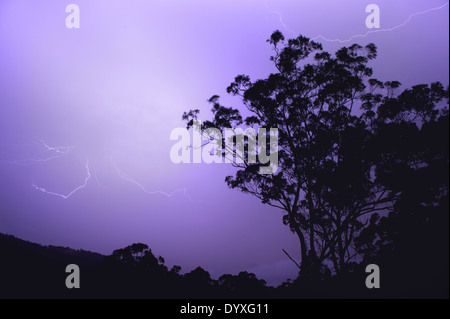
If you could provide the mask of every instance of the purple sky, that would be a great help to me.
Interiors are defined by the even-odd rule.
[[[344,45],[375,43],[379,49],[379,58],[372,63],[377,78],[384,81],[397,80],[406,86],[437,81],[449,83],[449,7],[426,11],[448,3],[443,0],[350,0],[346,1],[324,0],[238,0],[203,1],[103,0],[0,0],[0,7],[0,217],[0,232],[38,243],[68,246],[107,254],[135,242],[146,242],[156,255],[162,255],[168,265],[178,264],[187,272],[200,265],[214,276],[248,270],[274,285],[297,275],[296,266],[282,253],[282,247],[298,259],[299,253],[297,240],[281,222],[282,212],[263,205],[254,198],[229,189],[223,179],[235,171],[231,166],[210,164],[172,164],[168,153],[174,142],[169,139],[170,130],[185,125],[180,114],[192,108],[201,108],[204,120],[209,117],[208,98],[215,94],[221,95],[224,105],[239,107],[239,100],[226,95],[225,89],[237,74],[246,74],[255,80],[275,71],[269,59],[271,50],[265,41],[276,28],[289,37],[302,34],[322,42],[325,50],[333,52]],[[381,29],[386,30],[344,42],[323,40],[339,39],[344,40],[367,33],[365,7],[372,2],[381,8]],[[65,8],[71,2],[80,6],[81,28],[67,29]],[[168,194],[180,189],[186,189],[168,196],[150,191],[161,191]],[[86,169],[87,160],[90,178]]]

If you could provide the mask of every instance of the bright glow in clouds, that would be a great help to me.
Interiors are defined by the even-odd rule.
[[[285,255],[282,248],[298,261],[299,251],[297,240],[282,223],[282,214],[277,209],[261,204],[257,199],[227,188],[224,178],[236,172],[232,165],[174,164],[169,157],[174,143],[170,138],[171,130],[186,125],[181,119],[183,112],[198,108],[204,121],[210,117],[210,106],[205,100],[216,94],[220,95],[223,106],[238,108],[242,106],[239,99],[227,95],[225,90],[237,74],[247,74],[255,81],[276,71],[268,57],[273,53],[265,40],[278,28],[289,38],[297,32],[323,42],[325,50],[332,52],[355,41],[362,45],[373,42],[378,46],[379,55],[373,66],[376,77],[383,81],[398,80],[405,86],[438,81],[448,84],[448,2],[437,0],[316,1],[206,0],[181,1],[137,0],[81,0],[62,2],[58,0],[1,0],[0,5],[0,161],[1,193],[0,232],[43,244],[61,245],[109,254],[114,250],[136,242],[147,243],[157,255],[163,255],[169,267],[174,264],[182,266],[182,272],[201,266],[216,276],[250,269],[273,285],[296,276],[298,269]],[[368,30],[365,23],[368,3],[378,4],[381,14],[381,28]],[[66,6],[72,2],[79,6],[80,29],[66,27]]]

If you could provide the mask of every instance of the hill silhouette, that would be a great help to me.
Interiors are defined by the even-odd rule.
[[[181,267],[175,266],[170,270],[165,266],[163,257],[155,257],[147,245],[140,243],[134,244],[124,248],[115,250],[112,255],[107,256],[84,250],[76,250],[68,247],[52,246],[45,246],[20,239],[10,235],[0,234],[0,249],[2,256],[0,267],[0,298],[180,298],[239,297],[267,297],[272,287],[267,287],[265,281],[257,279],[254,274],[243,272],[236,276],[230,275],[225,275],[214,281],[208,272],[199,267],[188,273],[180,275]],[[68,289],[65,285],[65,279],[69,274],[64,271],[68,264],[75,264],[79,266],[81,275],[81,289]]]
[[[19,239],[10,235],[0,234],[0,248],[1,254],[0,273],[0,298],[34,298],[67,297],[75,294],[67,294],[65,284],[65,279],[68,274],[65,273],[65,269],[68,264],[77,264],[80,268],[89,272],[99,266],[104,261],[104,256],[100,254],[82,250],[77,250],[66,247],[54,246],[44,246]]]
[[[0,299],[19,298],[141,298],[164,299],[196,299],[200,298],[217,299],[263,298],[267,299],[288,298],[382,298],[389,297],[400,298],[404,297],[421,298],[448,298],[448,263],[435,267],[435,273],[431,274],[419,263],[417,267],[402,272],[395,266],[396,258],[391,256],[389,261],[384,263],[383,282],[384,289],[367,289],[365,285],[366,274],[364,265],[355,263],[352,270],[342,275],[324,274],[320,280],[300,276],[293,281],[289,280],[277,287],[269,287],[264,280],[257,278],[254,274],[243,271],[237,275],[225,274],[214,280],[207,271],[199,267],[185,274],[180,274],[182,268],[174,265],[170,270],[164,264],[164,257],[155,257],[147,245],[140,243],[116,250],[108,256],[88,251],[56,246],[45,246],[22,240],[10,235],[0,234],[0,249],[2,257],[0,265]],[[77,264],[80,268],[80,289],[68,289],[65,285],[65,280],[68,275],[65,271],[67,264]],[[414,284],[410,277],[413,271],[423,271],[417,275],[425,280],[420,284]],[[405,285],[405,277],[412,282],[412,286]]]

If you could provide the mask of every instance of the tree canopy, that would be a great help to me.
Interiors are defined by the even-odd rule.
[[[384,216],[399,210],[402,202],[414,199],[417,205],[421,205],[421,197],[431,206],[448,195],[448,159],[448,144],[443,136],[448,130],[448,90],[440,83],[415,86],[398,94],[401,84],[397,81],[381,81],[372,77],[373,71],[369,64],[377,55],[377,48],[373,43],[363,47],[357,44],[342,48],[333,54],[324,51],[321,44],[302,36],[287,41],[280,31],[275,31],[267,41],[274,51],[270,58],[276,71],[263,79],[252,81],[248,75],[238,75],[226,90],[229,94],[240,97],[243,105],[238,108],[226,107],[220,104],[219,96],[215,95],[208,100],[212,105],[212,120],[203,122],[201,130],[207,133],[209,128],[236,129],[244,124],[254,128],[278,128],[278,170],[273,174],[261,174],[259,168],[268,164],[258,159],[255,163],[247,159],[253,145],[244,137],[245,151],[242,162],[235,161],[236,175],[225,178],[228,186],[256,197],[263,203],[284,210],[283,222],[297,235],[301,249],[301,268],[303,275],[313,278],[321,278],[330,264],[335,274],[351,270],[351,265],[366,253],[360,240],[357,247],[354,240],[361,235],[368,236],[367,231]],[[199,116],[199,109],[183,113],[188,129],[194,126]],[[238,157],[237,146],[227,150]],[[411,183],[411,173],[418,178]],[[447,173],[439,175],[440,169]]]

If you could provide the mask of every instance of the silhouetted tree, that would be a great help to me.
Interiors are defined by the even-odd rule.
[[[426,291],[428,296],[437,295],[448,295],[449,207],[449,123],[448,108],[437,108],[436,105],[447,99],[447,106],[449,93],[438,82],[429,86],[419,85],[405,91],[397,98],[389,98],[378,105],[371,105],[368,109],[374,130],[374,141],[377,146],[376,174],[379,182],[387,186],[390,192],[397,194],[398,199],[395,203],[394,210],[388,214],[371,216],[370,223],[356,240],[356,247],[364,257],[364,263],[376,263],[384,266],[390,279],[391,288],[404,296],[418,289]]]
[[[257,278],[255,274],[244,271],[237,275],[233,275],[227,274],[221,276],[218,280],[218,284],[227,291],[230,295],[228,296],[239,297],[247,296],[251,294],[256,297],[260,294],[267,293],[266,281]]]
[[[182,268],[180,267],[182,266],[174,265],[170,271],[171,273],[175,274],[179,274]]]
[[[321,278],[324,272],[323,264],[324,260],[330,260],[336,273],[345,272],[359,250],[355,249],[354,240],[369,223],[369,217],[376,212],[391,213],[400,193],[392,189],[392,185],[379,177],[381,164],[386,158],[379,157],[381,127],[391,121],[399,121],[401,126],[408,126],[405,110],[416,119],[437,116],[436,103],[442,100],[445,91],[440,84],[434,84],[429,88],[422,86],[407,90],[395,99],[395,91],[400,85],[398,81],[382,82],[371,77],[373,72],[367,63],[378,55],[374,43],[363,47],[356,44],[342,48],[333,55],[323,51],[321,44],[302,36],[286,41],[281,32],[275,31],[268,40],[275,54],[270,58],[277,71],[264,79],[253,81],[246,75],[238,75],[227,89],[228,93],[241,98],[247,118],[243,118],[240,110],[222,106],[217,95],[211,97],[213,120],[203,122],[200,129],[204,132],[213,127],[223,130],[229,128],[235,129],[244,123],[255,128],[278,128],[278,170],[273,174],[261,174],[259,168],[268,165],[259,159],[255,162],[247,160],[254,144],[244,137],[245,155],[239,155],[237,147],[227,148],[223,141],[222,156],[227,156],[227,151],[243,161],[232,164],[239,169],[234,177],[230,176],[226,178],[228,186],[257,197],[265,204],[281,209],[286,213],[282,220],[298,237],[301,249],[301,263],[302,273],[309,278]],[[188,129],[195,126],[200,111],[192,110],[183,114]]]

